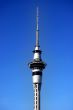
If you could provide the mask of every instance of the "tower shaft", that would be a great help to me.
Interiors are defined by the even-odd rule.
[[[34,94],[34,110],[40,110],[40,93],[41,89],[42,75],[42,71],[41,70],[37,68],[36,70],[35,67],[32,71],[32,78],[33,82]]]
[[[38,84],[33,84],[34,90],[34,110],[40,110],[40,86],[42,85]]]

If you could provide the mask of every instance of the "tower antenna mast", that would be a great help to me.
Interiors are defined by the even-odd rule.
[[[37,13],[36,18],[36,47],[39,47],[39,8],[38,5],[36,11],[37,11],[36,15]]]

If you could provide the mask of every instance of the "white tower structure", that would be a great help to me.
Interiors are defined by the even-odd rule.
[[[39,13],[38,8],[37,6],[37,10],[36,23],[36,44],[35,48],[33,52],[34,54],[33,61],[29,63],[29,66],[32,71],[32,78],[33,82],[34,94],[34,110],[40,110],[40,94],[42,79],[42,73],[43,69],[45,69],[46,64],[42,61],[41,56],[41,52],[39,44],[39,24],[38,26],[39,22]]]

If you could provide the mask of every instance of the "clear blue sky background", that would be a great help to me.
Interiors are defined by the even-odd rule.
[[[32,79],[32,75],[30,69],[29,69],[27,64],[32,60],[33,56],[32,50],[34,49],[35,41],[35,30],[36,4],[36,0],[0,0],[0,110],[33,110],[33,94]],[[40,28],[40,42],[41,48],[43,52],[42,56],[43,60],[47,63],[47,66],[43,74],[43,81],[41,93],[41,110],[73,110],[73,1],[71,0],[39,0],[40,14],[40,24],[39,22]]]

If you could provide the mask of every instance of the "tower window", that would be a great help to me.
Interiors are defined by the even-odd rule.
[[[36,91],[37,93],[37,88]]]
[[[37,96],[36,99],[37,101]]]

